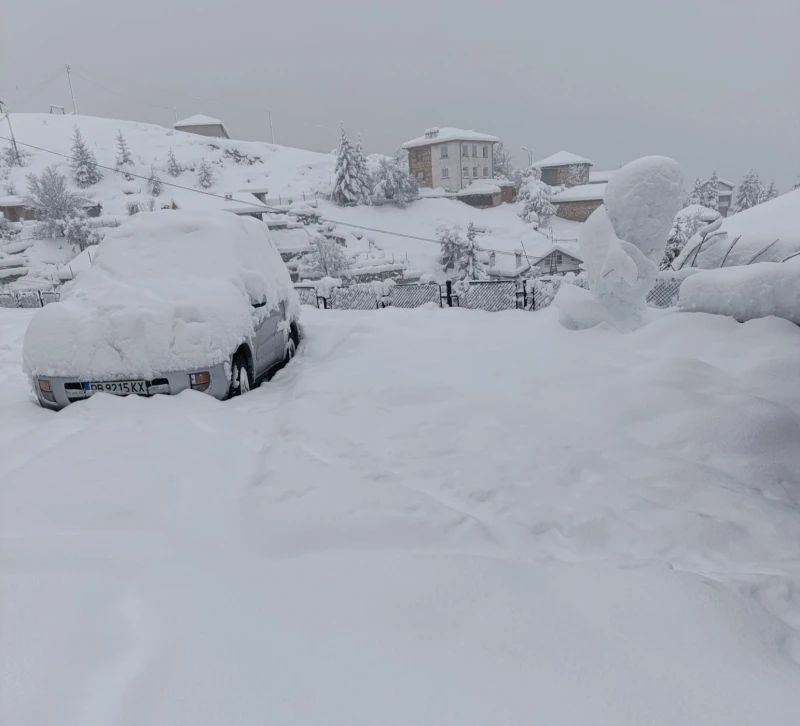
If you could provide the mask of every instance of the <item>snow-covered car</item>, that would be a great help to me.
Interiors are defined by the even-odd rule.
[[[41,405],[55,410],[99,392],[123,395],[177,394],[190,388],[223,399],[249,390],[294,355],[300,338],[298,325],[299,303],[288,272],[264,224],[252,218],[214,211],[194,212],[168,210],[136,215],[109,233],[96,250],[92,266],[63,287],[60,301],[40,309],[28,325],[23,348],[23,363]]]

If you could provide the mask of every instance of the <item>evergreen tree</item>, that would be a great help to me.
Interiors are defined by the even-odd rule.
[[[182,170],[175,157],[172,148],[170,147],[168,154],[167,171],[171,177],[177,177],[181,174]]]
[[[25,206],[34,211],[39,224],[36,229],[35,233],[37,237],[62,236],[68,219],[81,216],[83,206],[90,202],[89,197],[83,194],[71,192],[68,187],[66,178],[59,172],[57,166],[53,165],[46,168],[39,177],[33,174],[27,176],[28,192],[25,201]]]
[[[702,185],[701,202],[702,205],[718,212],[719,198],[719,177],[716,171],[714,171],[710,179]]]
[[[684,206],[697,205],[702,204],[703,192],[703,185],[699,176],[695,181],[692,191],[689,194],[687,198],[687,204]]]
[[[552,188],[541,181],[541,171],[536,168],[529,168],[523,174],[518,194],[518,215],[525,221],[538,226],[547,224],[552,216],[556,213],[557,209],[551,202]]]
[[[353,206],[361,203],[363,196],[362,180],[359,176],[362,172],[360,163],[355,150],[352,146],[343,127],[342,126],[335,170],[335,179],[332,194],[332,201],[342,206]]]
[[[663,270],[668,269],[683,249],[689,238],[686,227],[680,219],[676,219],[668,238],[664,256],[659,269]]]
[[[393,203],[402,209],[410,202],[418,198],[418,184],[400,164],[397,159],[381,158],[379,162],[379,166],[373,178],[372,199],[375,204]]]
[[[150,171],[150,176],[148,180],[148,186],[150,194],[154,197],[156,197],[160,195],[162,191],[162,183],[156,172],[155,166],[151,164]]]
[[[461,253],[458,259],[457,268],[461,279],[473,281],[483,279],[486,277],[484,266],[480,260],[480,249],[476,242],[477,232],[472,222],[470,222],[467,229],[466,238],[466,242],[463,243]]]
[[[774,180],[772,180],[769,186],[764,195],[764,200],[767,201],[771,200],[779,196],[779,191],[776,185]]]
[[[203,157],[200,163],[197,176],[198,182],[202,189],[208,189],[212,187],[214,182],[213,179],[213,173],[211,168]]]
[[[133,167],[134,163],[130,152],[121,130],[119,130],[116,140],[117,153],[116,166],[119,168],[127,166]]]
[[[753,207],[759,204],[762,200],[763,193],[759,179],[753,170],[749,170],[738,187],[736,200],[732,212],[737,213]]]
[[[360,138],[355,148],[355,167],[357,171],[357,177],[360,187],[360,199],[359,204],[371,205],[371,192],[372,182],[371,177],[363,151],[361,139]]]
[[[493,153],[493,177],[501,179],[512,180],[514,176],[514,170],[511,153],[505,150],[503,142],[498,142],[494,144]]]
[[[444,271],[460,269],[460,260],[464,247],[464,241],[461,235],[461,229],[458,225],[448,226],[444,225],[437,228],[436,232],[440,247],[439,261]]]
[[[71,150],[72,154],[72,158],[70,163],[73,173],[73,177],[76,183],[80,188],[84,189],[97,183],[102,179],[102,175],[99,170],[95,156],[92,151],[88,149],[77,125],[74,131],[73,142]]]

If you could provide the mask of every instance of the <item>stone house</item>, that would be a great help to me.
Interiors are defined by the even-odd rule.
[[[224,138],[229,139],[231,138],[224,124],[221,120],[200,114],[197,114],[190,117],[174,123],[172,127],[176,130],[208,137]]]
[[[18,222],[35,219],[35,215],[33,211],[25,206],[25,197],[21,195],[9,195],[0,197],[0,211],[8,222]]]
[[[560,151],[532,165],[541,170],[542,181],[551,186],[565,186],[569,187],[590,184],[590,170],[594,163],[590,160],[567,151]]]
[[[434,188],[443,188],[447,191],[457,193],[477,180],[490,180],[494,179],[493,168],[494,146],[500,138],[470,130],[447,127],[427,129],[423,136],[406,142],[401,146],[409,153],[409,171],[421,187]]]
[[[580,222],[585,222],[594,210],[601,206],[606,185],[604,182],[595,184],[585,184],[567,188],[551,197],[550,201],[557,206],[557,216],[564,219]]]

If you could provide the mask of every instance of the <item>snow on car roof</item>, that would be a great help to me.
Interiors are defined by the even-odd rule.
[[[580,185],[568,188],[551,197],[551,201],[555,204],[567,202],[602,200],[607,183],[598,183],[596,184],[590,184]]]
[[[576,164],[586,164],[593,165],[592,161],[584,157],[579,156],[568,151],[562,150],[533,164],[534,167],[543,168]]]
[[[297,316],[299,309],[290,277],[264,223],[219,211],[164,211],[138,213],[109,233],[97,249],[90,267],[64,286],[60,302],[45,307],[32,318],[25,340],[23,361],[30,375],[81,376],[96,380],[130,377],[148,377],[166,372],[208,367],[226,361],[240,343],[254,334],[252,300],[266,300],[265,312],[277,309],[285,301],[289,318]]]
[[[436,129],[430,129],[432,135],[424,135],[406,142],[402,144],[402,148],[406,149],[457,140],[462,141],[488,142],[495,143],[501,141],[498,137],[474,131],[475,130],[467,130],[454,127],[444,127]]]

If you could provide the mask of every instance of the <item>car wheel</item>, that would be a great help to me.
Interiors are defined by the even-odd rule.
[[[284,361],[287,365],[296,354],[296,344],[294,338],[290,336],[287,341]]]
[[[229,397],[232,397],[245,394],[251,390],[252,384],[248,365],[245,357],[240,352],[234,357],[231,369],[231,379],[229,393]]]

